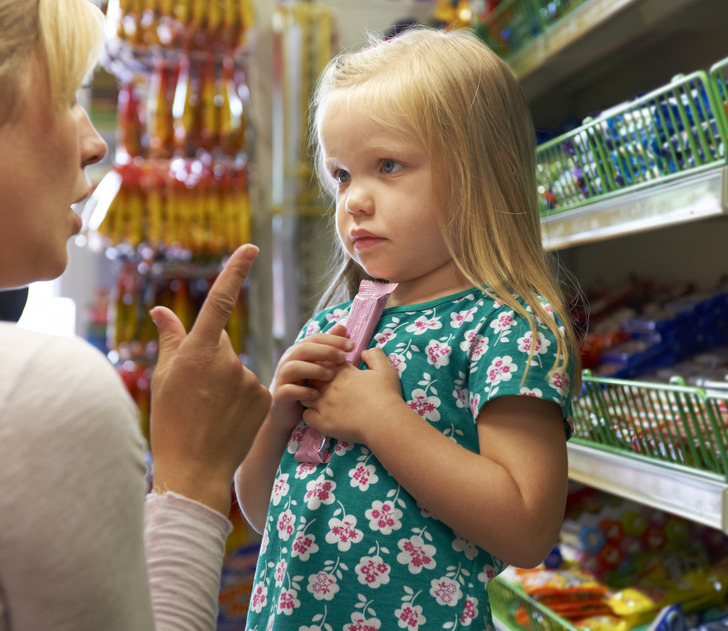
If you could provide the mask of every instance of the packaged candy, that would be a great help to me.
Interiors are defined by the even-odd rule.
[[[371,339],[375,327],[385,306],[388,296],[396,287],[397,283],[385,283],[368,280],[362,280],[357,294],[354,299],[346,321],[347,337],[354,342],[354,347],[346,356],[347,361],[356,367],[360,365],[362,352],[366,349]],[[329,438],[309,426],[306,431],[294,457],[296,461],[312,464],[329,462],[330,456],[328,452]]]

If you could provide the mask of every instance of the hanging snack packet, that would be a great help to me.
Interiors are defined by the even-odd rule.
[[[354,347],[346,356],[347,361],[358,368],[361,362],[361,354],[368,346],[374,330],[384,308],[388,296],[396,287],[397,283],[385,283],[368,280],[361,280],[358,292],[353,301],[345,324],[348,338],[354,342]],[[312,428],[308,427],[294,457],[299,462],[312,464],[327,463],[331,456],[328,450],[330,438]]]

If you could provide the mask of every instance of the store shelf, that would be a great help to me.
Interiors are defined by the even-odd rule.
[[[586,0],[521,49],[506,58],[507,63],[519,80],[526,95],[529,100],[551,91],[563,81],[573,79],[590,69],[593,65],[631,48],[644,44],[646,34],[653,38],[673,35],[694,19],[699,19],[707,11],[714,18],[713,12],[719,11],[719,16],[723,16],[728,8],[710,0]]]
[[[542,237],[546,249],[555,249],[593,242],[711,217],[724,216],[728,213],[728,167],[722,166],[669,183],[643,188],[542,218]]]
[[[626,457],[573,442],[568,445],[570,479],[594,488],[681,516],[698,523],[712,527],[728,533],[728,483],[693,471],[684,471],[635,457]]]

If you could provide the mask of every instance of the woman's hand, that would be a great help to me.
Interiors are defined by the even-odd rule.
[[[304,409],[320,397],[318,387],[334,378],[337,368],[346,365],[346,352],[353,348],[353,343],[345,337],[346,331],[343,325],[336,324],[329,333],[320,333],[304,339],[290,347],[281,357],[271,387],[272,396],[271,421],[275,427],[285,431],[290,431],[300,419]]]
[[[238,298],[240,290],[257,256],[258,249],[251,245],[244,245],[234,252],[211,288],[196,321],[188,335],[175,313],[163,307],[156,307],[150,312],[159,330],[159,356],[152,382],[151,437],[155,490],[172,491],[203,503],[227,516],[229,512],[233,474],[246,455],[254,438],[270,407],[270,395],[255,375],[241,363],[224,328]]]

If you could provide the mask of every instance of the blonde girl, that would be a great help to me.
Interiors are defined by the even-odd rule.
[[[534,130],[519,86],[505,65],[470,32],[416,28],[359,52],[336,57],[322,74],[312,107],[319,177],[335,201],[340,267],[317,313],[279,363],[272,387],[273,406],[236,478],[239,498],[247,518],[264,534],[248,623],[249,630],[279,629],[315,630],[493,628],[486,586],[508,564],[532,566],[541,562],[554,544],[563,516],[567,482],[566,446],[572,397],[578,385],[578,346],[554,271],[541,246],[537,202]],[[343,335],[351,300],[362,277],[396,282],[360,371],[343,360],[350,345]],[[336,439],[329,463],[298,463],[293,456],[309,426]]]

